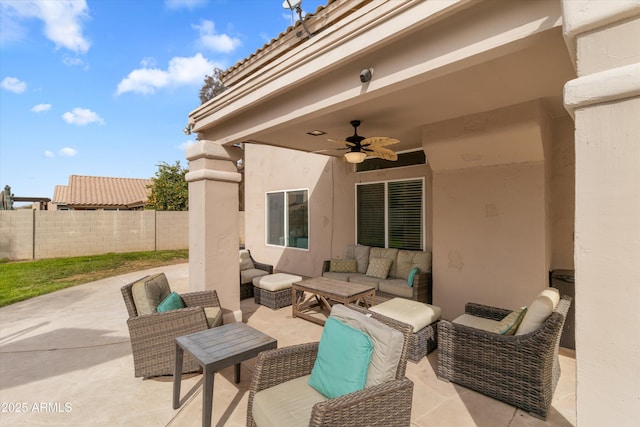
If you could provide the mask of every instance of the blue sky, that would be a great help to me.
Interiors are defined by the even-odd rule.
[[[198,93],[206,76],[216,67],[226,69],[256,51],[292,24],[291,12],[282,8],[282,0],[0,0],[0,186],[10,185],[14,194],[23,197],[52,197],[55,185],[67,185],[70,174],[82,175],[142,178],[154,177],[159,162],[186,164],[184,148],[196,138],[182,134],[190,112],[200,104]],[[327,0],[302,0],[304,12],[313,12]]]

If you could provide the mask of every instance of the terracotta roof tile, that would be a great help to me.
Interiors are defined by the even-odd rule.
[[[153,185],[153,180],[147,179],[104,177],[71,175],[68,186],[56,186],[54,193],[54,203],[75,207],[131,207],[144,205],[147,200],[149,191],[148,186]]]

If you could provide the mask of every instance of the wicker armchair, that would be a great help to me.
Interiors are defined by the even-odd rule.
[[[320,426],[409,426],[412,407],[413,382],[405,377],[409,339],[412,332],[411,326],[355,306],[350,304],[349,308],[366,314],[402,332],[404,336],[404,341],[401,355],[394,380],[370,387],[332,399],[316,403],[313,407],[310,421],[300,420],[299,425]],[[319,343],[314,342],[262,352],[258,357],[249,392],[247,415],[247,427],[257,427],[252,414],[254,397],[257,392],[300,377],[311,374],[316,359]]]
[[[438,323],[438,377],[464,386],[527,411],[540,418],[545,419],[560,375],[560,368],[558,356],[559,342],[564,322],[571,303],[571,298],[563,295],[554,310],[538,330],[522,335],[501,335],[442,320]],[[499,321],[512,311],[468,302],[465,308],[465,313],[475,316]]]
[[[240,279],[240,299],[250,298],[254,297],[253,278],[262,275],[273,274],[273,266],[268,264],[256,262],[248,249],[243,249],[239,251],[248,253],[250,259],[254,267],[247,270],[242,270],[242,266],[241,264]]]
[[[158,313],[139,315],[134,300],[132,293],[133,282],[122,287],[121,290],[129,317],[127,321],[131,342],[135,373],[135,377],[147,377],[167,375],[173,375],[175,363],[175,337],[209,329],[204,307],[221,307],[215,290],[203,291],[180,294],[186,308],[179,309]],[[183,366],[183,373],[196,372],[201,371],[200,367],[189,355],[185,355]]]

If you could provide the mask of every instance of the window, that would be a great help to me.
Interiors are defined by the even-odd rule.
[[[289,191],[266,193],[267,213],[267,225],[266,229],[267,237],[267,244],[281,246],[304,249],[308,249],[308,190],[293,190]]]
[[[423,179],[400,181],[391,181],[366,184],[357,184],[356,188],[357,242],[362,245],[413,250],[422,250],[424,238],[423,215]]]

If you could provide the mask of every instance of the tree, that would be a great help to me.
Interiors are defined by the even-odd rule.
[[[170,165],[165,162],[158,164],[158,170],[153,178],[153,185],[149,187],[151,190],[145,209],[154,209],[160,211],[183,211],[188,210],[188,184],[186,181],[185,176],[188,171],[188,168],[182,168],[178,160],[174,165]]]
[[[204,84],[199,93],[201,104],[203,104],[212,99],[227,89],[222,83],[220,78],[223,72],[221,69],[216,67],[213,71],[212,75],[206,75],[204,80]]]

